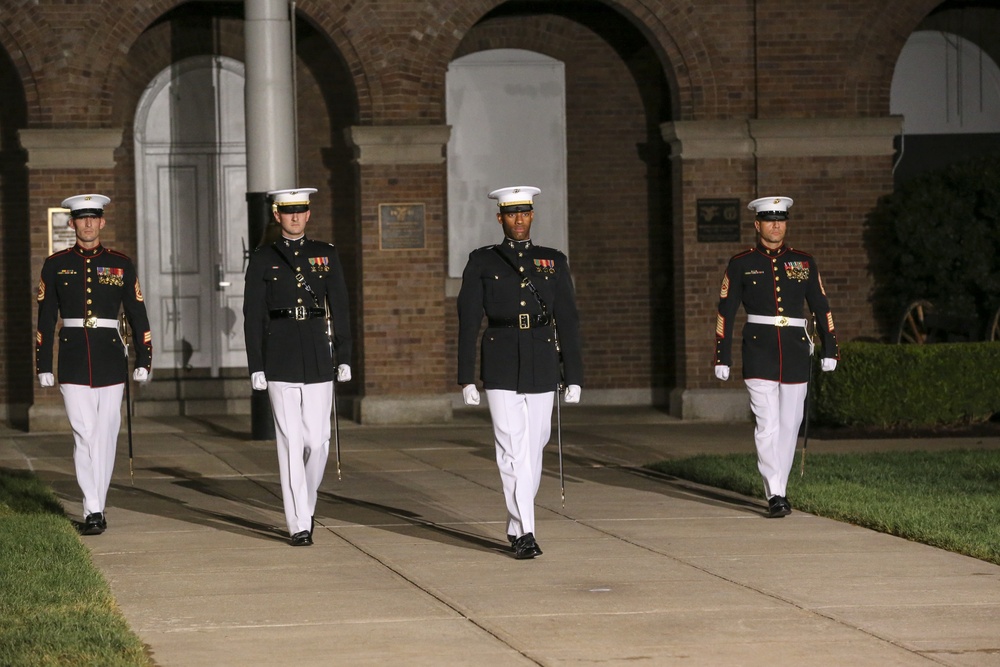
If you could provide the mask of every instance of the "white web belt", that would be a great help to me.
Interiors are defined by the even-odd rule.
[[[770,325],[778,327],[785,327],[792,326],[804,328],[809,344],[810,357],[815,350],[815,344],[806,328],[807,321],[803,318],[791,318],[783,316],[768,316],[748,314],[747,319],[748,323]]]
[[[118,328],[118,319],[113,319],[89,317],[91,318],[64,318],[62,322],[63,327],[101,328]]]
[[[807,321],[803,318],[791,318],[783,316],[767,316],[748,314],[747,319],[749,323],[770,325],[778,327],[795,326],[805,328]]]

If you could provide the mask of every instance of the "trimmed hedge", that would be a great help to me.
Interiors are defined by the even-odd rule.
[[[948,343],[929,345],[893,345],[863,342],[847,342],[840,346],[841,359],[835,372],[819,372],[817,359],[813,380],[812,418],[818,423],[833,426],[922,427],[967,424],[987,421],[1000,411],[1000,342]]]

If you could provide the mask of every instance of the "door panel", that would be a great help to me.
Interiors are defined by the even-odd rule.
[[[149,85],[141,98],[135,120],[139,267],[152,320],[156,366],[178,369],[209,369],[214,376],[224,368],[246,368],[242,318],[244,250],[247,246],[246,174],[243,65],[232,59],[206,56],[185,59],[162,71]]]
[[[153,311],[161,316],[151,323],[154,345],[161,352],[156,361],[157,365],[178,368],[210,368],[214,366],[210,339],[212,294],[206,282],[210,259],[208,226],[209,212],[210,157],[203,155],[156,155],[147,157],[146,168],[156,176],[149,181],[155,184],[157,231],[157,248],[145,248],[146,260],[156,258],[154,262],[144,261],[146,299]]]
[[[219,303],[220,312],[215,330],[219,333],[220,359],[223,367],[238,367],[246,365],[245,344],[243,330],[243,300],[245,267],[244,263],[245,251],[248,247],[248,216],[246,200],[246,176],[245,153],[220,155],[220,209],[219,219],[224,223],[218,227],[220,235],[217,292],[220,298]]]

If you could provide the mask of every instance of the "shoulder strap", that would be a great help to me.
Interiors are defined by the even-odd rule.
[[[309,283],[301,272],[297,272],[290,261],[280,249],[279,244],[280,242],[277,241],[271,244],[275,251],[288,267],[293,271],[296,282],[302,285],[312,298],[315,306],[320,307],[320,301]]]

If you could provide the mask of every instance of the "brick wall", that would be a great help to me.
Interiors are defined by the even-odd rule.
[[[443,297],[446,251],[444,166],[354,166],[343,132],[353,125],[436,125],[444,120],[444,74],[451,59],[486,48],[529,48],[566,63],[570,226],[569,248],[583,319],[587,383],[590,388],[711,387],[712,320],[725,259],[753,241],[749,213],[745,210],[740,244],[697,244],[693,222],[694,201],[703,196],[732,196],[745,201],[777,190],[796,199],[788,239],[818,257],[842,340],[876,334],[867,298],[871,286],[861,236],[865,213],[892,186],[890,157],[707,159],[668,164],[657,126],[665,121],[698,120],[885,117],[893,65],[904,40],[939,0],[796,2],[789,0],[687,0],[624,0],[584,3],[514,3],[452,0],[331,3],[324,0],[299,0],[299,183],[319,187],[310,235],[336,241],[352,293],[356,345],[354,393],[403,395],[454,391],[455,300]],[[137,250],[132,122],[140,94],[159,71],[186,57],[213,53],[243,59],[242,6],[238,3],[186,3],[179,0],[142,0],[121,4],[84,0],[72,4],[2,2],[0,85],[6,100],[0,119],[0,179],[5,245],[0,304],[7,321],[31,321],[26,339],[11,326],[0,341],[0,404],[10,404],[26,393],[32,365],[23,352],[35,323],[33,289],[47,247],[46,210],[70,194],[93,190],[112,196],[106,242],[135,257]],[[22,128],[120,128],[124,134],[114,169],[102,170],[27,169],[15,135]],[[427,244],[422,251],[378,251],[377,203],[425,201]],[[16,268],[23,253],[31,254],[30,267]]]
[[[31,171],[28,189],[29,198],[30,258],[30,274],[32,278],[31,300],[27,305],[29,311],[23,314],[24,327],[30,334],[30,339],[21,351],[23,361],[19,370],[29,378],[34,395],[34,405],[62,405],[62,400],[58,388],[38,389],[34,376],[34,333],[37,323],[37,289],[43,261],[49,255],[48,220],[48,208],[59,206],[66,197],[83,193],[103,193],[113,201],[105,208],[106,226],[101,233],[101,243],[108,247],[117,248],[116,238],[119,230],[116,224],[118,214],[114,207],[119,198],[115,182],[115,169],[48,169]],[[11,384],[22,382],[20,374],[17,379],[11,378]],[[58,358],[58,344],[56,344],[54,360]]]
[[[729,258],[734,254],[754,244],[754,230],[749,212],[744,210],[741,226],[741,239],[739,243],[698,243],[695,214],[697,198],[738,198],[743,207],[753,191],[754,165],[752,158],[742,159],[706,159],[685,161],[682,167],[675,163],[675,191],[684,193],[675,206],[673,286],[678,322],[677,328],[678,386],[693,388],[714,387],[713,362],[715,321],[722,277]],[[739,373],[738,361],[733,374]]]
[[[863,239],[865,218],[880,196],[892,190],[891,159],[887,157],[853,157],[849,158],[808,158],[759,160],[758,190],[761,194],[775,192],[793,197],[795,203],[791,209],[787,242],[792,246],[814,254],[820,267],[840,341],[879,336],[869,302],[872,284],[868,269],[868,257]]]
[[[615,29],[603,39],[588,27],[556,15],[535,15],[529,27],[519,18],[496,18],[471,29],[459,50],[460,55],[489,48],[522,48],[544,53],[565,63],[569,243],[568,252],[574,276],[584,344],[584,364],[587,388],[628,389],[663,385],[670,366],[670,319],[664,307],[665,293],[663,275],[669,272],[668,219],[662,208],[669,195],[662,171],[663,158],[657,128],[664,100],[647,94],[645,101],[636,73],[648,74],[648,53],[633,54],[629,63],[614,50],[613,43],[637,39],[634,29],[610,16],[604,17]],[[450,368],[454,371],[454,333],[449,343]],[[447,307],[453,323],[455,306],[452,298]],[[546,225],[545,219],[536,219],[535,226]]]
[[[771,158],[757,160],[756,171],[752,160],[697,160],[684,163],[681,188],[684,192],[682,216],[689,222],[678,229],[680,251],[675,253],[677,281],[684,304],[678,342],[684,374],[679,383],[690,389],[717,387],[712,374],[715,316],[722,276],[729,257],[756,244],[752,212],[744,207],[755,196],[782,195],[794,198],[786,240],[789,245],[814,255],[819,264],[840,341],[879,336],[868,299],[872,286],[863,239],[865,217],[880,195],[891,190],[891,160],[887,157],[828,157],[820,158]],[[739,243],[697,243],[693,220],[696,198],[710,196],[739,197],[741,204],[741,239]],[[734,355],[734,377],[742,371],[738,353]],[[741,310],[735,331],[741,330],[745,317]]]
[[[454,334],[446,328],[444,293],[447,252],[444,230],[445,165],[359,166],[363,280],[362,287],[364,318],[361,328],[363,357],[358,355],[358,363],[364,366],[366,396],[434,394],[454,388],[454,373],[449,374],[445,361],[445,341]],[[425,247],[420,249],[379,250],[378,204],[425,202]]]
[[[810,2],[806,12],[802,4],[791,0],[770,0],[756,3],[756,45],[753,56],[757,64],[756,70],[748,73],[748,83],[757,89],[757,117],[762,118],[828,118],[887,115],[889,108],[889,86],[895,61],[906,39],[923,17],[941,3],[936,0],[916,0],[912,2]]]

